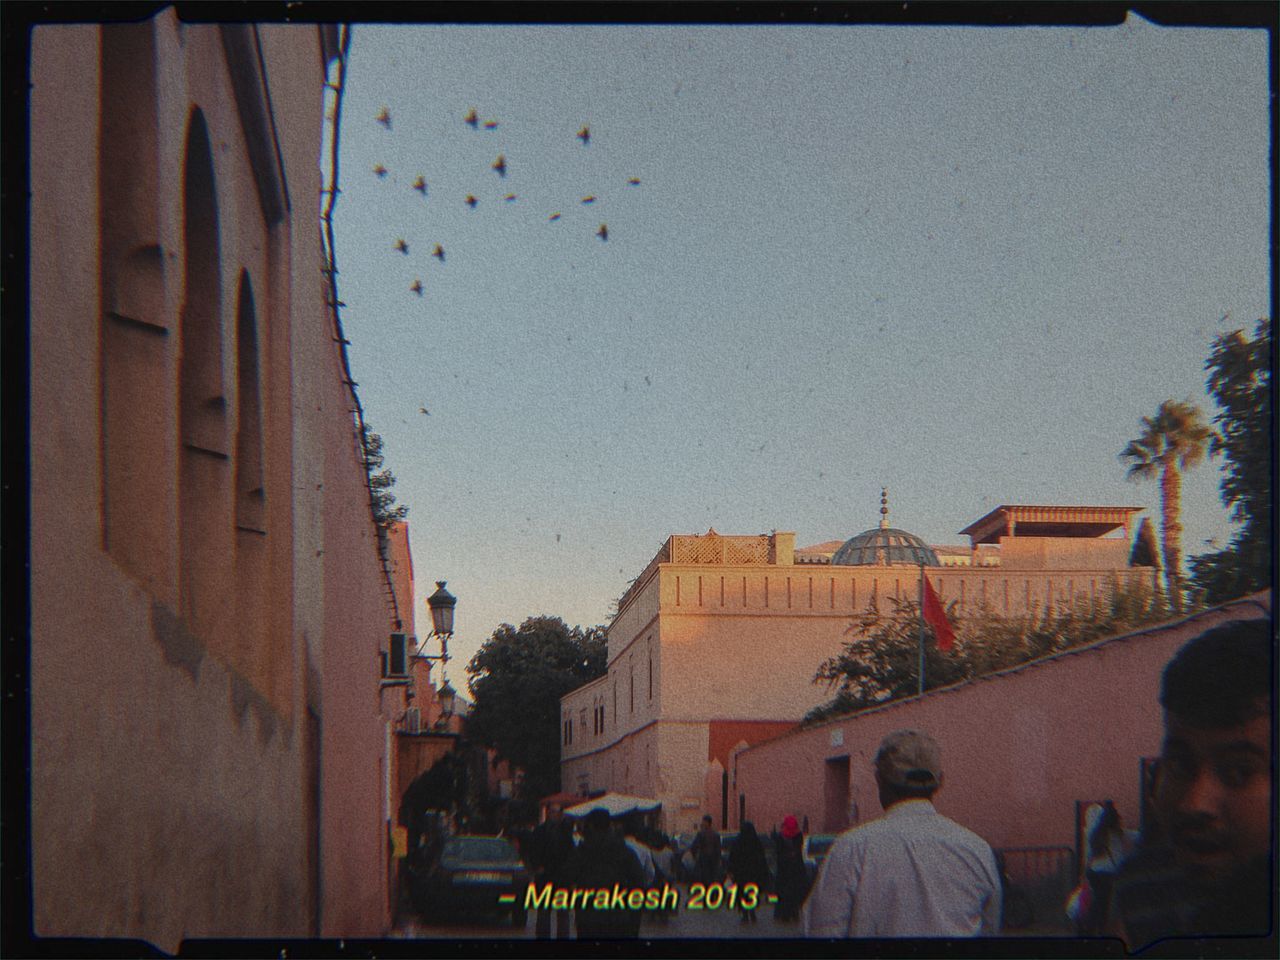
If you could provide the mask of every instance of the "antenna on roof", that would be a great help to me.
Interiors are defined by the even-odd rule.
[[[880,508],[881,518],[879,525],[881,529],[886,529],[889,527],[888,516],[889,511],[888,509],[887,488],[882,487],[881,506]]]

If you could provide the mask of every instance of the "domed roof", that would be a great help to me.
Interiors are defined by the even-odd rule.
[[[870,565],[901,564],[942,566],[934,550],[917,536],[901,529],[886,527],[869,529],[849,539],[833,554],[830,563],[834,565]]]
[[[934,566],[942,566],[935,551],[919,537],[906,531],[888,526],[887,490],[882,490],[880,514],[882,518],[879,527],[867,530],[851,538],[835,551],[830,560],[831,565],[885,565],[902,564]]]

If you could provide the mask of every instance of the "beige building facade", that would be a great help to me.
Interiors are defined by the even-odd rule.
[[[1002,506],[965,529],[970,545],[935,550],[907,533],[882,525],[850,539],[796,549],[794,533],[780,532],[756,536],[672,535],[624,595],[609,629],[608,673],[561,698],[562,789],[584,792],[606,789],[659,798],[668,831],[688,830],[706,812],[723,828],[733,820],[730,777],[734,756],[745,747],[791,730],[809,710],[830,698],[832,692],[812,682],[819,665],[848,641],[852,617],[889,598],[917,599],[920,580],[919,556],[925,558],[930,581],[945,603],[956,602],[960,611],[984,608],[1008,616],[1104,597],[1119,584],[1154,590],[1154,570],[1128,567],[1130,523],[1140,508],[1024,506]]]

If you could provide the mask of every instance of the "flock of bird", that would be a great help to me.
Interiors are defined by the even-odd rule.
[[[463,123],[475,130],[496,130],[500,124],[497,120],[482,121],[474,107],[462,119]],[[506,178],[508,170],[507,160],[504,153],[499,152],[490,167],[502,179]],[[392,128],[392,116],[389,108],[384,105],[374,119],[388,131]],[[427,197],[430,189],[424,175],[418,174],[412,184],[412,189]],[[575,135],[584,148],[590,145],[592,135],[588,124],[583,124]],[[393,249],[405,256],[409,256],[409,243],[402,237],[396,239]],[[605,243],[610,236],[607,223],[601,222],[593,234]],[[410,292],[422,298],[425,289],[421,279],[416,277],[409,288]],[[444,264],[446,256],[442,243],[435,243],[431,255]],[[374,175],[380,180],[384,180],[390,172],[385,165],[378,163],[373,168]],[[478,205],[480,199],[472,193],[467,193],[462,202],[474,211]],[[580,205],[589,206],[597,202],[598,197],[592,193],[581,197]],[[517,194],[510,192],[501,197],[503,202],[512,204],[518,200]],[[546,220],[552,224],[562,219],[562,211],[553,211]],[[626,179],[626,185],[630,187],[640,186],[641,180],[633,176]]]

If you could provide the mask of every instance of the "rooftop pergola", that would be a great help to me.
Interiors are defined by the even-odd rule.
[[[1001,536],[1093,538],[1101,537],[1119,528],[1124,528],[1126,539],[1130,534],[1131,517],[1145,509],[1141,507],[1121,506],[1005,505],[1001,505],[959,532],[969,536],[973,546],[984,543],[998,543]]]

